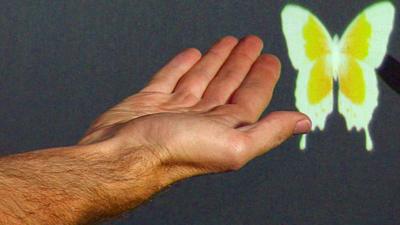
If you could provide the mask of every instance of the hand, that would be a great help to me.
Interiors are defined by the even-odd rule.
[[[147,86],[137,94],[129,97],[99,117],[93,124],[77,146],[43,149],[0,158],[0,224],[86,224],[117,215],[126,210],[136,206],[164,187],[180,179],[201,174],[239,169],[250,160],[270,150],[294,134],[308,132],[312,124],[306,116],[298,112],[274,112],[257,122],[261,114],[270,101],[274,87],[279,77],[280,64],[276,57],[269,55],[260,55],[262,44],[261,40],[254,36],[249,36],[238,42],[234,37],[227,37],[218,42],[202,57],[198,50],[189,49],[179,54],[157,73]]]
[[[111,139],[117,140],[126,150],[140,146],[153,155],[168,172],[172,182],[182,178],[204,173],[219,172],[239,169],[252,159],[272,149],[293,135],[308,132],[311,126],[309,118],[302,113],[285,111],[271,113],[259,121],[258,119],[269,103],[280,74],[280,62],[274,55],[260,55],[263,45],[259,37],[249,36],[239,42],[236,38],[228,36],[217,42],[203,57],[197,49],[188,49],[180,53],[164,66],[140,92],[129,97],[99,117],[92,125],[79,144],[84,145]]]

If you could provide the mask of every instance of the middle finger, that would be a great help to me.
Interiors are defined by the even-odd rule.
[[[231,54],[221,69],[213,80],[207,88],[199,105],[205,104],[209,109],[218,105],[225,104],[234,91],[238,88],[249,71],[251,67],[260,54],[263,47],[263,43],[261,39],[255,36],[251,35],[241,40],[237,47],[233,50]]]

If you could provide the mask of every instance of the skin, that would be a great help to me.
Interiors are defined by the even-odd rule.
[[[311,122],[307,116],[299,112],[287,111],[272,112],[260,120],[260,116],[269,103],[280,74],[280,61],[273,55],[261,54],[263,43],[257,36],[247,36],[239,41],[235,37],[227,36],[218,41],[202,56],[198,50],[191,48],[180,53],[164,66],[140,92],[128,97],[95,120],[82,139],[74,146],[38,150],[0,158],[0,224],[86,224],[117,215],[138,205],[162,189],[179,180],[193,176],[210,173],[226,172],[239,169],[252,159],[267,152],[295,134],[307,133],[310,129]]]

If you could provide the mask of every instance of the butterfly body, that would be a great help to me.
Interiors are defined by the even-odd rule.
[[[282,12],[282,25],[287,44],[289,56],[293,66],[298,72],[295,91],[296,107],[310,117],[313,123],[312,129],[324,129],[327,116],[333,111],[334,97],[334,82],[338,82],[338,111],[344,116],[348,130],[355,128],[358,131],[365,130],[366,138],[366,150],[373,150],[373,142],[368,128],[374,111],[378,104],[378,98],[379,94],[375,70],[381,63],[385,54],[394,19],[394,6],[389,2],[380,2],[369,7],[360,13],[349,25],[342,36],[335,35],[331,37],[328,31],[315,15],[302,7],[295,5],[287,5]],[[303,136],[300,142],[300,149],[306,148],[306,136]]]
[[[331,46],[332,51],[331,54],[330,58],[329,58],[331,62],[330,62],[332,66],[332,75],[334,80],[337,80],[338,75],[339,71],[339,67],[341,63],[342,57],[343,59],[343,54],[341,53],[340,48],[339,37],[336,35],[335,35],[332,41]]]

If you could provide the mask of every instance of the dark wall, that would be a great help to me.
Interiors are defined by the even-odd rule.
[[[0,146],[2,154],[27,151],[34,149],[74,144],[96,116],[125,97],[141,88],[156,70],[172,56],[186,47],[196,47],[204,51],[217,39],[228,34],[240,37],[247,34],[258,34],[265,42],[265,52],[275,53],[281,58],[283,67],[281,79],[270,107],[267,112],[279,109],[294,109],[294,87],[296,73],[291,66],[281,28],[280,13],[287,1],[248,0],[244,1],[212,0],[193,1],[189,0],[175,1],[154,0],[138,1],[106,0],[56,1],[52,0],[16,1],[0,0]],[[329,117],[324,132],[315,132],[309,136],[307,149],[304,153],[298,149],[298,137],[293,138],[272,152],[255,160],[238,172],[199,177],[181,182],[156,196],[149,202],[115,220],[103,224],[169,224],[173,225],[246,224],[324,224],[357,224],[369,225],[400,224],[400,121],[397,116],[400,111],[400,96],[383,82],[379,81],[379,105],[370,126],[375,146],[373,153],[364,150],[364,133],[346,130],[344,118],[335,110]],[[341,34],[353,17],[373,1],[304,1],[293,1],[306,7],[318,15],[331,33]],[[400,30],[395,28],[389,47],[389,53],[400,60]],[[395,1],[396,8],[400,10],[400,3]],[[395,21],[400,22],[399,12]]]

